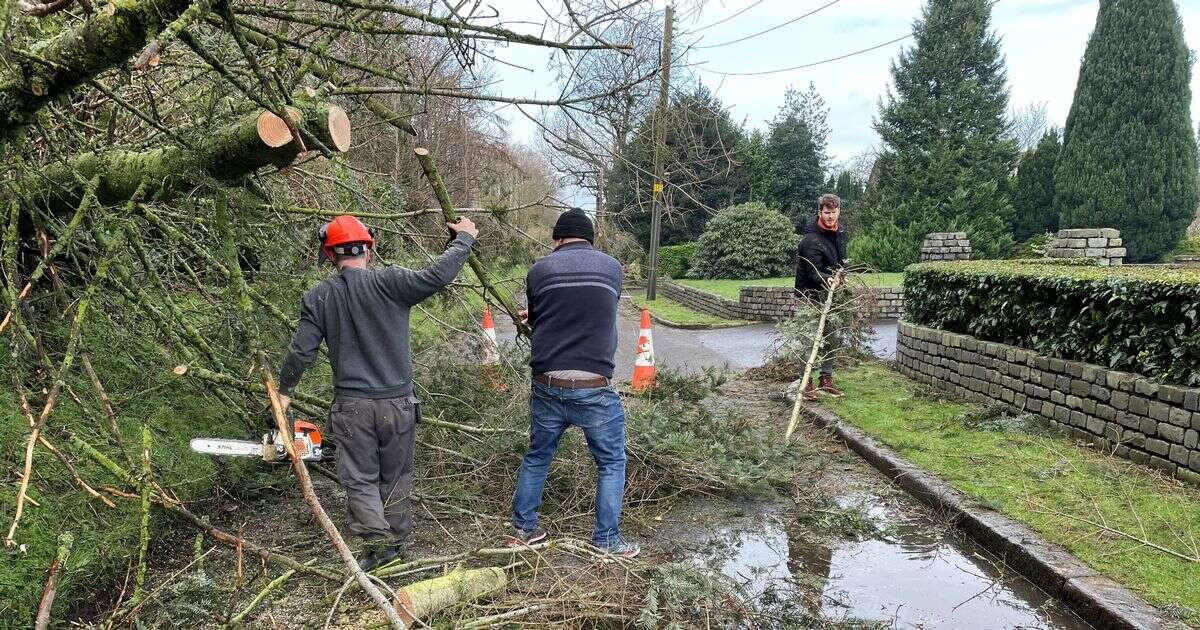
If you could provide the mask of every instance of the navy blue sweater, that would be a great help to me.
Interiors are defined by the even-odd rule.
[[[532,266],[527,277],[527,290],[530,323],[533,329],[531,367],[534,375],[558,370],[580,370],[612,377],[617,339],[616,317],[618,300],[622,289],[621,265],[613,258],[596,250],[587,242],[571,242],[561,246]]]

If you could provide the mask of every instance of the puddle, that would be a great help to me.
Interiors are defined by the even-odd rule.
[[[925,515],[912,513],[871,495],[840,497],[830,509],[817,512],[838,520],[836,529],[857,531],[857,538],[822,540],[809,524],[788,521],[782,510],[774,510],[747,524],[722,529],[699,541],[703,550],[693,554],[693,559],[742,583],[750,595],[775,601],[792,601],[810,614],[835,623],[854,619],[874,622],[886,628],[947,628],[998,629],[1002,628],[1085,629],[1092,627],[1029,582],[1001,566],[987,552]]]

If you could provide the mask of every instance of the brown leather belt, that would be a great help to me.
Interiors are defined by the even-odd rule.
[[[554,387],[573,389],[605,387],[609,385],[609,379],[601,377],[582,379],[564,379],[556,378],[543,374],[536,374],[531,378],[537,382]]]

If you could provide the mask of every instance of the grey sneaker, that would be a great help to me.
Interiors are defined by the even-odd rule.
[[[517,547],[528,546],[543,540],[548,536],[547,532],[541,528],[536,527],[533,529],[527,530],[519,528],[514,528],[514,533],[508,536],[510,547]]]
[[[597,545],[599,549],[610,555],[631,559],[637,557],[640,553],[640,545],[634,542],[626,540],[622,537],[617,537],[609,542],[607,545]]]

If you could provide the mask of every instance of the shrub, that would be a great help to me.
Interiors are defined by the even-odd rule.
[[[691,242],[678,245],[664,246],[659,249],[659,274],[675,278],[684,278],[692,266],[692,261],[697,249],[697,242]]]
[[[914,323],[1020,347],[1057,358],[1081,361],[1155,377],[1163,381],[1189,386],[1200,386],[1200,273],[1196,270],[1140,267],[1113,268],[1009,262],[974,261],[953,263],[925,263],[908,268],[905,281],[906,319]]]
[[[1192,236],[1180,242],[1173,251],[1173,255],[1200,255],[1200,236]]]
[[[920,237],[913,236],[910,231],[889,223],[880,223],[850,240],[848,248],[848,256],[855,266],[866,266],[882,272],[900,272],[908,265],[918,262]]]
[[[796,247],[799,240],[789,219],[780,212],[770,209],[760,202],[750,202],[723,209],[709,221],[706,231],[699,240],[689,277],[710,279],[719,278],[750,279],[788,275],[792,273]]]

